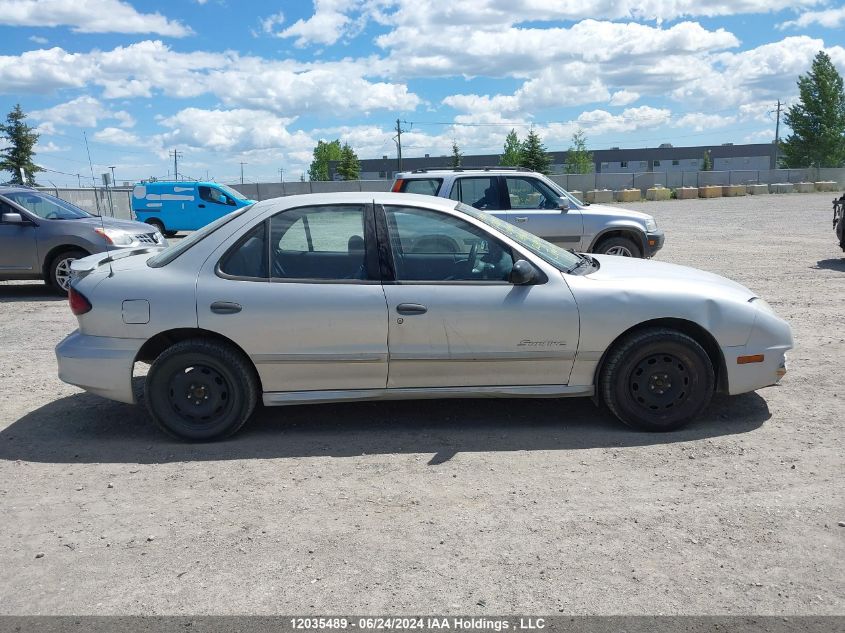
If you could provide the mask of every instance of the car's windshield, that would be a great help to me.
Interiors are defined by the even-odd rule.
[[[561,248],[492,215],[463,203],[458,203],[454,208],[496,229],[551,265],[564,272],[571,270],[583,260],[580,256]]]
[[[221,184],[216,184],[215,186],[228,195],[233,198],[237,200],[246,200],[246,197],[241,193],[225,185]]]
[[[164,249],[156,255],[147,260],[147,265],[154,268],[165,266],[171,262],[194,245],[221,227],[250,209],[252,205],[238,209],[191,233],[185,238]]]
[[[58,219],[66,220],[93,217],[89,213],[61,199],[38,192],[17,191],[2,194],[4,197],[23,207],[40,218],[49,220]]]

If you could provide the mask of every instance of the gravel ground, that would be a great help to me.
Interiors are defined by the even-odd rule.
[[[0,612],[7,614],[203,614],[290,613],[845,614],[845,506],[842,493],[845,381],[845,262],[830,227],[831,193],[634,204],[657,217],[668,243],[657,258],[722,273],[758,291],[794,328],[796,345],[783,386],[732,398],[717,397],[700,421],[682,432],[657,436],[628,430],[586,399],[367,403],[261,410],[256,420],[230,442],[196,446],[175,443],[155,430],[142,408],[106,401],[59,382],[52,347],[76,325],[66,305],[38,284],[0,283]]]

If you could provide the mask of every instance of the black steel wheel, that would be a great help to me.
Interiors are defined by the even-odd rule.
[[[599,387],[603,400],[619,419],[630,426],[652,431],[667,431],[680,428],[698,415],[709,403],[715,388],[715,375],[712,363],[705,350],[693,339],[685,334],[667,328],[653,328],[636,333],[622,340],[610,351],[603,368]]]
[[[258,383],[254,369],[238,350],[220,342],[201,339],[192,339],[175,344],[166,350],[153,362],[146,380],[146,403],[151,416],[164,431],[178,438],[191,441],[207,441],[230,436],[240,429],[253,413],[258,397]]]

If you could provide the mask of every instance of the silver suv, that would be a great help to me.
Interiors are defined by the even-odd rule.
[[[578,251],[632,257],[652,257],[664,244],[664,233],[659,230],[653,216],[627,209],[583,203],[542,174],[522,168],[491,167],[475,169],[418,170],[397,174],[391,191],[429,195],[453,199],[485,211],[562,247]]]
[[[70,266],[74,260],[104,251],[130,247],[158,247],[167,245],[165,238],[150,225],[138,222],[94,216],[63,200],[27,187],[0,186],[0,280],[14,280],[43,279],[61,292],[67,292],[70,279]]]

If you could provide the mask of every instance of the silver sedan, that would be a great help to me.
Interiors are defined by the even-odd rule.
[[[56,347],[60,379],[106,398],[134,404],[132,380],[135,363],[149,363],[144,399],[151,416],[167,433],[189,440],[209,440],[234,434],[250,417],[259,401],[271,405],[406,398],[595,396],[625,423],[646,430],[674,430],[700,414],[716,390],[735,395],[777,383],[786,371],[785,354],[792,346],[791,328],[765,302],[743,286],[713,274],[659,262],[603,255],[580,255],[562,249],[486,213],[448,199],[393,193],[310,194],[270,200],[239,209],[168,248],[133,249],[74,261],[70,304],[80,327]]]

